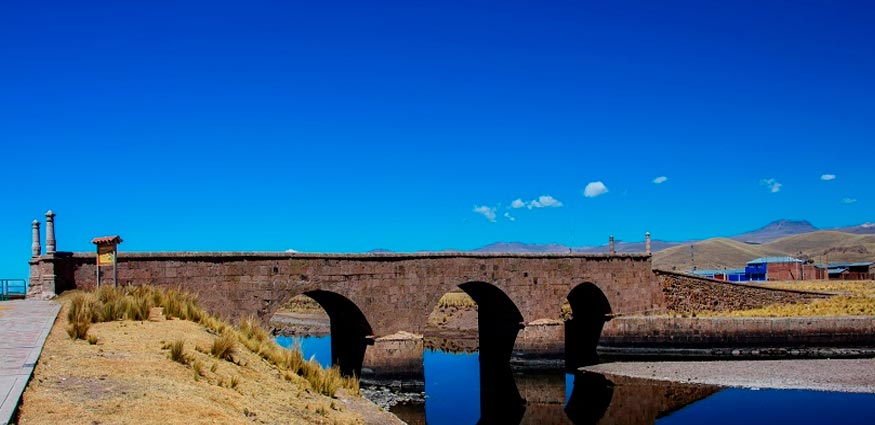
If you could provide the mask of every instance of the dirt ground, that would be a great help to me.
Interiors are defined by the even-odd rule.
[[[303,379],[291,382],[282,379],[276,369],[260,357],[238,344],[235,357],[236,363],[218,359],[197,350],[206,351],[216,336],[195,323],[179,320],[151,321],[117,321],[92,325],[89,334],[99,337],[97,344],[70,339],[66,332],[66,314],[62,311],[49,336],[31,381],[24,394],[19,419],[19,424],[53,424],[66,423],[89,424],[243,424],[255,423],[276,424],[397,424],[399,420],[361,397],[348,395],[341,390],[334,399],[311,392]],[[204,367],[199,375],[192,366],[172,361],[163,345],[177,340],[185,340],[185,353]]]

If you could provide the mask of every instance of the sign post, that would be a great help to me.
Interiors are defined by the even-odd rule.
[[[98,289],[101,285],[101,266],[112,266],[113,270],[113,287],[117,286],[117,246],[123,241],[120,237],[116,235],[112,236],[108,236],[95,238],[91,242],[97,246],[96,283]]]

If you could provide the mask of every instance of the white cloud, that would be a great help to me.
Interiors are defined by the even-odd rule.
[[[871,228],[875,227],[875,223],[871,223],[867,222],[863,224],[859,227],[866,228]]]
[[[604,194],[608,192],[608,189],[603,182],[599,181],[595,181],[587,184],[583,192],[585,197],[591,198],[599,196]]]
[[[504,217],[508,219],[508,220],[513,222],[514,221],[516,220],[509,212],[505,212],[504,215]]]
[[[761,185],[764,185],[768,187],[771,193],[776,193],[780,191],[783,185],[775,180],[774,178],[770,178],[768,179],[764,179],[760,181]]]
[[[536,199],[525,203],[521,198],[519,198],[511,202],[510,207],[515,209],[524,208],[524,207],[530,209],[537,208],[562,207],[563,203],[557,199],[549,195],[541,195]]]
[[[836,175],[832,174],[823,174],[820,178],[821,180],[826,181],[830,181],[835,179],[836,177]]]
[[[665,176],[660,176],[656,178],[653,181],[654,184],[660,184],[665,182],[669,179]]]
[[[475,206],[472,211],[479,214],[482,214],[485,218],[491,222],[496,222],[496,208],[492,207],[484,206]]]
[[[841,203],[846,204],[852,204],[857,202],[857,199],[853,198],[843,198],[841,201]]]
[[[289,253],[298,253],[299,251],[292,249],[288,249],[284,252]]]
[[[559,207],[563,207],[563,203],[549,195],[540,195],[537,200],[534,200],[528,203],[528,209],[536,208]]]

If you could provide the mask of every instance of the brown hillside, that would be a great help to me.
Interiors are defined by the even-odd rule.
[[[683,245],[671,248],[655,253],[653,259],[654,267],[669,270],[679,270],[683,271],[692,269],[694,264],[697,269],[718,269],[743,267],[746,262],[758,257],[769,255],[784,255],[783,252],[768,249],[765,245],[753,245],[724,238],[713,238],[692,244],[692,256],[690,245]]]
[[[856,261],[875,261],[875,235],[861,235],[832,231],[819,231],[782,238],[772,242],[760,245],[754,245],[723,238],[710,239],[692,244],[692,257],[689,243],[654,253],[654,267],[669,270],[679,270],[683,271],[692,269],[694,260],[697,269],[742,268],[749,260],[766,256],[789,256],[823,262],[826,257],[829,262]]]
[[[817,262],[823,262],[827,254],[829,262],[854,261],[870,261],[875,260],[875,235],[861,235],[832,231],[820,231],[802,235],[798,235],[780,239],[766,245],[791,255],[798,257],[810,258]]]

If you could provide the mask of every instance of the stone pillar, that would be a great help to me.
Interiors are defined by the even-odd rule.
[[[652,254],[651,243],[651,237],[650,232],[646,232],[645,237],[645,251],[648,255]]]
[[[611,235],[609,237],[609,252],[610,254],[614,254],[616,253],[615,248],[615,244],[614,237],[615,236]]]
[[[56,249],[56,244],[54,228],[54,220],[55,214],[50,210],[46,212],[46,254],[51,254],[55,253]]]
[[[424,347],[422,335],[411,334],[403,331],[392,335],[376,338],[373,345],[367,347],[363,361],[362,378],[367,381],[380,384],[395,380],[405,380],[424,381],[424,370],[423,363]]]
[[[32,223],[32,257],[36,258],[41,255],[40,234],[40,224],[36,219]]]

